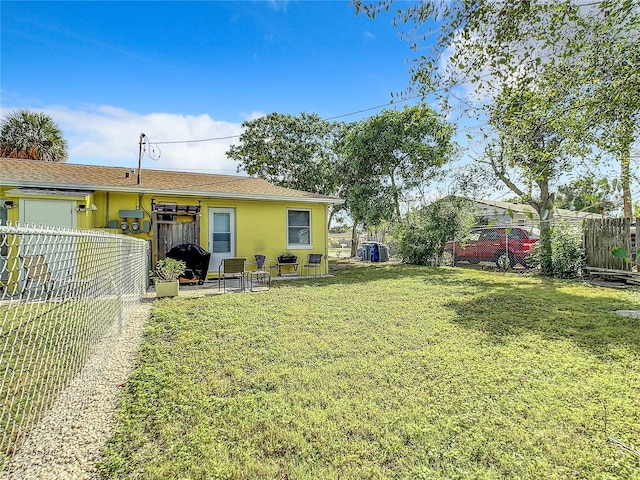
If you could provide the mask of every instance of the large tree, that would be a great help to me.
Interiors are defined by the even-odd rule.
[[[239,143],[231,146],[226,155],[239,162],[238,171],[245,170],[248,174],[262,178],[276,185],[327,195],[339,195],[341,183],[336,171],[338,159],[335,149],[336,140],[342,133],[343,125],[336,122],[325,121],[316,114],[302,113],[299,117],[288,114],[273,113],[243,123],[244,130],[239,139]],[[342,209],[343,205],[336,205],[331,208],[329,223],[335,214]]]
[[[542,260],[541,267],[544,274],[551,272],[551,251],[550,234],[554,208],[555,194],[550,187],[562,174],[572,169],[572,159],[587,153],[571,140],[573,123],[558,122],[558,113],[566,104],[567,98],[551,86],[546,89],[531,89],[521,85],[517,85],[512,88],[507,88],[498,96],[490,113],[490,122],[496,132],[493,141],[486,149],[484,158],[479,161],[487,164],[495,175],[513,192],[520,197],[528,199],[527,203],[533,207],[538,214],[540,222]]]
[[[637,136],[638,117],[640,110],[640,6],[636,0],[570,0],[559,2],[542,0],[502,1],[488,0],[426,0],[419,2],[399,3],[394,22],[419,54],[413,61],[410,72],[414,87],[425,96],[436,92],[445,103],[459,93],[461,83],[471,84],[475,100],[484,99],[489,105],[501,90],[523,81],[535,82],[540,77],[554,74],[565,89],[574,91],[573,103],[557,114],[561,116],[579,111],[591,121],[584,123],[580,132],[575,125],[573,142],[584,143],[593,141],[588,133],[597,132],[601,138],[601,147],[615,156],[620,164],[625,217],[630,214],[631,197],[629,168],[632,142]],[[364,12],[373,18],[393,5],[393,0],[372,3],[360,0],[353,0],[357,13]],[[479,109],[481,116],[487,111]]]
[[[244,170],[249,174],[263,178],[277,185],[327,195],[334,194],[336,189],[335,166],[337,159],[334,150],[334,142],[341,129],[341,124],[323,120],[316,114],[301,113],[299,117],[288,114],[273,113],[243,123],[244,130],[239,139],[239,143],[231,146],[226,155],[239,162],[238,171]]]
[[[456,148],[452,140],[455,129],[427,105],[419,105],[398,110],[386,110],[350,126],[342,137],[340,151],[342,160],[340,177],[344,180],[342,194],[354,224],[354,236],[356,225],[375,226],[384,220],[399,220],[401,216],[401,202],[404,196],[435,179],[442,173],[442,167],[453,158]]]
[[[275,113],[243,123],[245,130],[238,145],[232,145],[227,154],[240,163],[238,168],[278,185],[328,195],[333,195],[345,199],[345,205],[336,207],[330,215],[345,207],[352,220],[354,233],[358,225],[375,226],[381,222],[399,216],[402,195],[432,179],[439,173],[442,165],[451,159],[455,149],[452,141],[453,127],[442,120],[436,113],[426,106],[418,106],[399,110],[388,110],[354,124],[346,124],[326,121],[314,114],[288,115]],[[355,242],[352,248],[355,255]]]
[[[23,109],[11,112],[0,122],[0,156],[12,158],[17,158],[55,162],[64,162],[68,159],[67,143],[60,128],[51,117],[43,113]]]
[[[640,4],[636,2],[623,1],[611,6],[605,6],[589,15],[579,15],[572,39],[582,39],[582,44],[576,43],[580,48],[563,58],[554,67],[565,88],[571,88],[576,93],[573,110],[583,109],[587,120],[585,126],[596,139],[599,148],[613,157],[619,165],[619,178],[622,195],[623,214],[627,219],[632,217],[631,171],[632,145],[640,132],[636,129],[640,118]]]

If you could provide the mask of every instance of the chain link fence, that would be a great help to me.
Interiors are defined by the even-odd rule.
[[[30,428],[38,421],[70,382],[79,375],[90,357],[99,351],[105,351],[118,337],[130,311],[138,305],[148,285],[149,257],[149,242],[104,232],[45,227],[10,225],[0,226],[0,471],[5,466],[13,453],[29,433]]]
[[[539,238],[531,229],[518,225],[500,225],[502,226],[482,227],[474,228],[469,236],[462,240],[455,240],[448,242],[445,247],[445,251],[440,263],[448,265],[469,264],[473,265],[482,264],[488,264],[500,269],[519,267],[526,268],[530,267],[530,261],[529,257],[532,248]]]
[[[610,269],[618,271],[637,271],[636,258],[636,239],[635,224],[628,219],[603,218],[605,219],[589,219],[578,222],[568,222],[561,219],[552,222],[549,240],[551,249],[550,256],[552,275],[564,278],[573,278],[580,277],[599,270],[605,276]],[[477,227],[463,239],[457,239],[447,242],[442,257],[433,261],[441,265],[478,265],[500,269],[528,270],[539,266],[543,253],[540,249],[538,228],[516,224],[503,224],[492,226]],[[616,248],[625,251],[625,259],[612,253]]]

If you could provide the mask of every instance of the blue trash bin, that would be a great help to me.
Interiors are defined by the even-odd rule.
[[[373,245],[370,243],[362,243],[360,247],[359,251],[361,251],[360,257],[361,257],[363,261],[370,261],[371,259],[371,254]]]
[[[379,260],[379,247],[377,243],[375,243],[372,245],[371,254],[371,262],[378,262]]]

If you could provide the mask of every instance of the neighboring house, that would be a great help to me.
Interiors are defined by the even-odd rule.
[[[528,229],[539,227],[539,216],[533,207],[527,204],[518,204],[500,201],[472,199],[478,211],[476,216],[485,220],[484,224],[505,225],[515,225],[522,226]],[[597,218],[602,218],[602,215],[588,212],[584,212],[561,209],[557,209],[553,211],[553,221],[565,221],[571,223],[578,223],[586,219]]]
[[[264,254],[273,259],[286,250],[296,252],[301,262],[308,253],[328,254],[328,206],[344,202],[332,197],[275,186],[264,180],[250,177],[217,175],[119,167],[106,167],[16,159],[0,158],[0,206],[6,219],[12,222],[107,230],[151,241],[153,261],[164,257],[167,251],[180,243],[195,243],[211,253],[209,275],[215,275],[222,258],[238,256],[253,260],[254,254]],[[323,273],[327,272],[326,260],[322,265]]]

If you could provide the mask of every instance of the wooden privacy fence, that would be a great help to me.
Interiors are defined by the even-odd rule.
[[[153,244],[152,253],[155,258],[153,264],[166,257],[166,253],[172,248],[181,244],[200,244],[200,205],[179,205],[175,203],[152,203],[153,219],[154,230],[153,233]]]
[[[584,225],[584,243],[587,267],[606,269],[625,270],[631,270],[631,264],[623,259],[612,255],[612,249],[619,247],[623,248],[631,255],[631,220],[619,218],[606,218],[604,219],[586,219]]]

